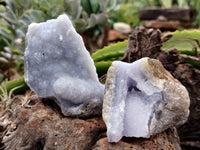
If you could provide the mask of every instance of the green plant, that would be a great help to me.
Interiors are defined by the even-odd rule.
[[[0,95],[6,93],[4,92],[9,93],[13,90],[11,89],[14,89],[15,87],[19,87],[13,91],[15,92],[13,93],[18,93],[23,92],[29,88],[25,82],[24,80],[24,76],[21,77],[17,79],[12,80],[7,82],[3,85],[1,86],[0,91]]]
[[[23,64],[19,61],[15,62],[17,58],[22,59],[23,58],[24,40],[28,24],[32,22],[41,21],[55,17],[60,13],[64,11],[70,15],[73,22],[78,29],[80,25],[85,27],[79,29],[81,33],[98,30],[102,25],[107,17],[120,3],[118,0],[106,1],[102,0],[98,1],[88,0],[83,1],[77,0],[72,1],[68,0],[64,1],[58,0],[47,1],[43,0],[28,1],[18,0],[5,0],[6,4],[6,11],[0,14],[4,19],[4,24],[1,24],[0,29],[1,27],[0,34],[2,35],[0,40],[4,42],[3,49],[0,49],[0,53],[10,55],[8,56],[13,56],[8,58],[2,54],[4,59],[9,61],[13,63],[23,70]],[[118,59],[123,56],[127,45],[127,41],[124,41],[99,50],[92,55],[99,77],[105,74],[107,70],[113,61]],[[190,55],[194,55],[194,51],[192,51],[197,43],[197,42],[192,39],[186,38],[182,35],[184,34],[191,37],[199,40],[200,33],[195,31],[184,31],[182,32],[173,32],[174,37],[163,45],[163,48],[170,49],[176,46],[181,53],[185,53]],[[23,84],[16,92],[27,89],[29,87],[25,84],[24,77],[19,78],[21,79],[14,80],[6,83],[5,86],[8,92],[15,87]],[[127,3],[133,2],[138,3],[139,6],[141,2],[145,2],[140,6],[153,5],[161,5],[160,1],[158,0],[157,1],[143,0],[140,2],[126,0]],[[67,11],[62,7],[66,5]],[[178,40],[182,41],[184,40],[187,42],[178,42]],[[60,8],[59,10],[53,8],[55,7]],[[184,45],[188,42],[189,44],[188,46]],[[50,1],[54,5],[50,5]],[[0,90],[0,94],[2,94],[2,90]],[[182,38],[175,38],[179,36]],[[22,42],[18,43],[20,39]],[[107,9],[106,6],[110,6]],[[78,11],[71,11],[76,10]],[[2,75],[1,78],[2,81]]]
[[[30,16],[28,16],[28,11],[26,14],[25,11],[29,9],[31,10],[31,3],[28,2],[30,1],[23,1],[25,2],[18,0],[17,1],[11,0],[5,0],[5,4],[4,9],[5,11],[0,13],[1,19],[3,19],[0,26],[0,31],[1,39],[0,39],[2,44],[0,48],[0,52],[1,68],[4,73],[7,69],[8,71],[7,77],[9,80],[10,76],[11,68],[15,66],[16,61],[21,60],[23,60],[24,43],[25,35],[27,29],[28,23],[29,25],[32,21],[32,20]],[[29,13],[33,13],[30,10]],[[0,6],[3,7],[3,5]]]
[[[1,41],[0,50],[0,72],[9,72],[2,75],[9,79],[11,74],[11,69],[16,66],[16,67],[20,66],[18,70],[22,71],[23,64],[21,63],[23,59],[23,55],[25,47],[25,35],[27,31],[28,25],[33,22],[41,22],[50,19],[55,18],[59,15],[63,13],[67,13],[71,18],[75,26],[76,30],[80,33],[88,33],[88,35],[92,37],[97,36],[102,32],[103,28],[103,24],[107,23],[107,16],[105,12],[106,10],[104,0],[73,0],[75,1],[69,0],[64,0],[66,1],[60,0],[5,0],[3,4],[0,3],[0,43]]]
[[[128,41],[126,40],[127,41],[117,43],[104,48],[99,50],[92,54],[92,58],[94,61],[99,78],[100,77],[107,73],[107,71],[110,66],[114,60],[118,60],[124,55],[127,45]],[[187,30],[180,32],[179,31],[173,32],[169,32],[175,37],[173,38],[163,44],[162,48],[168,50],[169,50],[175,47],[183,54],[191,55],[192,56],[196,56],[195,52],[194,50],[193,52],[195,42],[197,44],[193,39],[189,39],[192,40],[194,43],[192,45],[190,40],[189,45],[188,44],[187,48],[183,49],[185,42],[177,42],[177,39],[179,40],[180,38],[176,38],[179,36],[184,39],[186,37],[184,36],[188,36],[186,38],[190,37],[195,39],[196,37],[200,37],[200,31],[194,30]],[[28,87],[25,82],[24,79],[24,77],[20,77],[22,78],[17,79],[7,82],[4,86],[8,92],[12,90],[15,87],[19,86],[21,87],[14,91],[17,92],[22,92],[29,88]],[[195,67],[199,69],[200,69],[200,62],[196,61],[186,60],[185,63],[189,63],[193,65]],[[0,96],[3,92],[0,87]],[[165,33],[164,37],[166,35]]]
[[[200,27],[200,1],[198,0],[142,0],[138,1],[134,0],[124,0],[120,1],[117,1],[116,4],[115,8],[113,9],[112,14],[110,17],[111,22],[125,22],[133,26],[134,27],[140,24],[139,17],[139,10],[140,8],[149,7],[160,7],[171,8],[175,6],[177,6],[183,8],[188,8],[188,7],[196,9],[197,13],[196,21],[193,23],[198,27]]]
[[[126,40],[122,42],[118,42],[117,44],[113,44],[109,46],[99,50],[92,54],[92,56],[91,56],[94,61],[94,62],[105,61],[112,61],[117,60],[121,57],[123,57],[124,53],[125,52],[128,41]]]
[[[112,61],[98,61],[100,62],[95,62],[96,72],[97,70],[98,77],[102,77],[103,75],[107,73],[108,70],[112,63]]]
[[[124,3],[119,6],[119,9],[114,10],[111,16],[110,15],[110,19],[111,19],[113,23],[116,22],[124,22],[131,25],[133,27],[135,27],[139,25],[140,24],[139,15],[139,11],[137,6],[132,4],[133,3]]]
[[[64,3],[62,0],[27,0],[29,1],[23,0],[5,0],[5,6],[1,5],[4,9],[4,11],[0,13],[1,18],[5,19],[4,20],[0,25],[0,33],[2,37],[1,40],[6,44],[6,48],[5,52],[11,54],[10,58],[7,59],[11,59],[13,58],[15,53],[20,53],[23,57],[25,33],[26,35],[28,25],[33,22],[39,22],[53,18],[57,17],[57,16],[65,11],[65,8],[63,7]],[[5,49],[5,47],[0,47],[3,48]]]
[[[22,86],[23,85],[18,85],[20,86],[15,87],[10,91],[8,92],[6,88],[7,87],[2,86],[4,87],[0,87],[0,91],[2,92],[0,95],[0,108],[6,109],[10,107],[10,105],[13,100],[12,96],[14,91]]]
[[[195,49],[200,50],[199,44],[198,46],[200,39],[200,30],[186,30],[182,31],[169,32],[166,34],[172,34],[173,36],[170,40],[164,43],[162,48],[168,50],[169,50],[175,47],[179,50],[186,51],[190,51]]]
[[[117,1],[116,4],[115,8],[112,11],[111,16],[110,14],[110,19],[112,23],[117,22],[124,22],[131,25],[132,27],[136,27],[136,26],[140,25],[141,22],[139,18],[139,10],[142,8],[147,7],[151,7],[158,6],[158,7],[162,6],[167,7],[171,7],[171,4],[172,0],[142,0],[138,1],[134,0],[124,0],[120,1]]]
[[[170,32],[173,36],[171,39],[164,43],[162,48],[168,50],[175,48],[179,50],[178,51],[182,54],[185,54],[190,56],[194,56],[198,58],[200,58],[199,56],[200,54],[200,31],[198,30],[183,30],[185,31],[180,31]],[[196,68],[200,69],[200,61],[189,60],[185,59],[184,62],[192,65]]]
[[[185,30],[180,32],[180,31],[166,33],[168,34],[172,34],[173,36],[172,38],[163,44],[162,48],[169,51],[170,50],[174,48],[177,48],[180,53],[181,51],[181,54],[184,54],[192,56],[197,56],[200,52],[200,44],[199,46],[200,40],[200,31],[198,30]],[[96,65],[97,71],[99,74],[100,77],[108,71],[104,68],[107,68],[108,68],[108,65],[112,63],[109,63],[115,60],[119,60],[120,57],[124,56],[125,51],[127,46],[128,41],[123,41],[125,42],[120,42],[116,44],[114,44],[99,50],[92,54],[92,57]],[[195,67],[199,69],[200,69],[200,62],[194,61],[185,61],[185,63],[189,63],[193,65]],[[98,71],[102,68],[103,68],[105,69],[102,69],[104,71]],[[164,36],[167,34],[163,35]]]
[[[1,71],[4,72],[7,70],[8,70],[7,77],[9,80],[11,69],[15,63],[14,61],[17,60],[22,60],[23,58],[23,52],[21,47],[20,47],[22,39],[23,39],[25,35],[23,30],[25,21],[24,20],[19,18],[18,14],[20,13],[16,12],[17,8],[13,5],[12,1],[6,0],[5,2],[6,6],[4,6],[4,11],[0,13],[1,19],[2,20],[3,19],[2,23],[0,26],[0,34],[1,36],[0,40],[1,44],[0,51]]]
[[[99,35],[102,31],[102,25],[104,25],[107,21],[108,17],[106,13],[105,12],[105,5],[104,0],[73,0],[75,1],[71,1],[69,5],[70,7],[70,9],[66,11],[71,17],[71,19],[74,23],[76,29],[79,33],[83,33],[89,31],[88,33],[92,34],[91,35],[91,36],[95,36]],[[90,31],[92,30],[93,32]]]

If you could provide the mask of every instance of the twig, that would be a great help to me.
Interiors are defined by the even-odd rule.
[[[179,57],[181,59],[187,60],[196,61],[200,62],[200,58],[196,57],[183,54],[180,54]]]

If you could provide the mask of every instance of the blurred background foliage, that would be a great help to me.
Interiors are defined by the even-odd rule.
[[[121,0],[121,1],[119,0],[116,6],[113,10],[112,14],[110,16],[111,22],[124,22],[129,24],[133,27],[140,25],[139,15],[139,11],[141,8],[148,7],[159,7],[170,8],[174,7],[189,8],[195,8],[197,12],[197,18],[195,22],[194,23],[199,29],[200,25],[200,0]]]
[[[23,55],[25,47],[25,36],[29,24],[35,22],[41,22],[50,19],[55,18],[59,15],[63,13],[67,13],[70,17],[76,29],[80,33],[84,33],[90,31],[91,36],[98,36],[102,31],[102,25],[106,23],[108,19],[106,12],[106,8],[104,0],[43,0],[1,0],[0,3],[0,49],[0,74],[8,78],[8,80],[11,73],[12,73],[11,68],[18,67],[14,69],[23,73]]]
[[[59,15],[63,13],[67,13],[72,21],[76,29],[80,34],[92,37],[97,37],[102,34],[105,24],[109,24],[112,29],[112,23],[119,22],[124,22],[129,24],[133,27],[140,25],[139,14],[139,9],[146,7],[155,7],[155,6],[168,8],[173,7],[191,7],[196,9],[198,13],[196,22],[194,23],[198,28],[200,25],[200,0],[0,0],[0,67],[0,84],[3,79],[7,78],[9,80],[14,68],[14,70],[22,74],[23,74],[24,65],[23,60],[23,55],[25,48],[25,35],[27,31],[28,25],[33,22],[41,22],[50,19],[55,18]]]

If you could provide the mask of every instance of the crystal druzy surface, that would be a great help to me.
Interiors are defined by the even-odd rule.
[[[83,41],[81,37],[75,30],[70,20],[67,15],[61,15],[56,19],[48,20],[47,22],[39,23],[34,23],[29,26],[28,31],[26,38],[27,47],[25,53],[25,63],[26,67],[25,74],[25,81],[29,86],[38,96],[43,98],[48,97],[53,97],[60,107],[64,115],[69,116],[85,116],[97,114],[101,111],[104,92],[104,87],[99,81],[96,73],[96,69],[94,63],[84,45]]]
[[[148,138],[152,135],[159,133],[170,127],[182,124],[186,121],[189,114],[189,102],[190,102],[187,90],[185,88],[180,82],[172,77],[170,73],[165,70],[162,65],[158,60],[146,58],[142,58],[142,59],[130,64],[118,61],[113,62],[108,72],[106,82],[106,89],[104,97],[103,110],[103,118],[106,124],[107,128],[107,134],[109,142],[118,142],[123,136],[130,137],[143,137]]]

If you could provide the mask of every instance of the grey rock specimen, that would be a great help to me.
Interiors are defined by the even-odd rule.
[[[50,97],[55,99],[55,100],[61,108],[63,114],[67,116],[75,116],[84,117],[97,114],[101,112],[104,92],[104,87],[99,81],[96,73],[96,69],[94,63],[84,45],[83,41],[81,37],[75,30],[70,20],[67,15],[62,15],[55,19],[49,20],[43,23],[34,23],[29,26],[28,31],[26,38],[27,45],[25,53],[25,63],[26,67],[25,74],[25,81],[29,86],[39,97],[43,98]]]
[[[185,87],[168,72],[164,68],[161,63],[157,60],[148,58],[143,58],[139,60],[132,63],[126,63],[118,61],[114,61],[108,71],[107,77],[106,84],[103,107],[103,118],[106,124],[107,128],[107,134],[109,142],[118,142],[123,136],[130,137],[141,137],[148,138],[152,135],[154,135],[163,131],[170,127],[180,125],[186,122],[189,114],[189,109],[190,101],[188,93]]]

